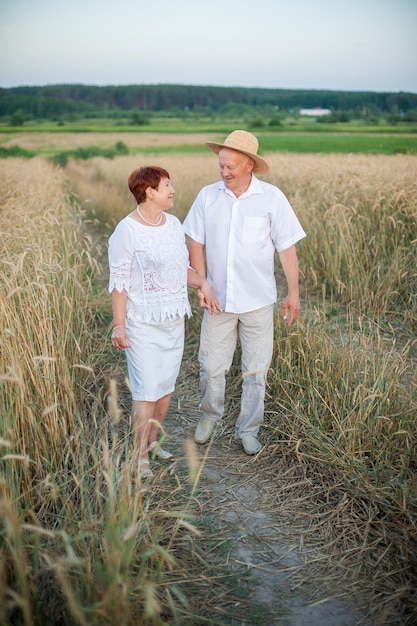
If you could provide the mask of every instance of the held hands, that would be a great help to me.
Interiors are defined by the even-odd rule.
[[[111,338],[112,346],[118,350],[123,350],[130,347],[128,341],[125,328],[124,326],[117,326],[113,328]]]
[[[203,308],[207,308],[209,314],[214,314],[219,315],[222,311],[221,306],[207,280],[205,280],[202,286],[197,290],[197,294],[199,306]]]
[[[296,321],[300,314],[301,308],[300,301],[298,296],[294,297],[287,295],[284,301],[283,306],[283,318],[288,326],[290,326]]]

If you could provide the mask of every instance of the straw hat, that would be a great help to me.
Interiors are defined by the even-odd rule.
[[[256,173],[267,173],[269,170],[269,166],[265,160],[257,154],[259,145],[256,137],[250,132],[243,130],[236,130],[228,135],[223,144],[214,142],[206,142],[206,144],[211,150],[217,154],[223,148],[233,149],[246,155],[253,159],[255,163],[253,171]]]

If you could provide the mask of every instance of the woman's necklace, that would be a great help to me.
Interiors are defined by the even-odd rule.
[[[136,210],[141,218],[146,224],[156,227],[160,225],[162,221],[163,215],[163,213],[161,213],[159,220],[157,223],[153,223],[147,220],[141,213],[139,205],[138,205]]]

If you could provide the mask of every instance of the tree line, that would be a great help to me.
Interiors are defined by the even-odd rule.
[[[0,118],[10,116],[18,112],[29,118],[61,118],[68,115],[99,116],[107,115],[113,117],[137,110],[150,113],[172,112],[192,112],[210,115],[234,113],[238,110],[266,110],[280,112],[297,112],[302,108],[320,107],[329,109],[335,113],[345,111],[358,114],[362,111],[369,109],[388,115],[406,116],[412,111],[417,112],[417,94],[405,92],[381,92],[279,89],[205,86],[163,84],[152,85],[100,86],[80,84],[59,84],[44,86],[24,86],[8,88],[0,88]]]

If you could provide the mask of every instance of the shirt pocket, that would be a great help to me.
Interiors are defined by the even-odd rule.
[[[243,239],[246,243],[257,244],[261,244],[265,241],[267,234],[269,221],[267,217],[259,217],[247,216],[244,218],[243,231]]]

